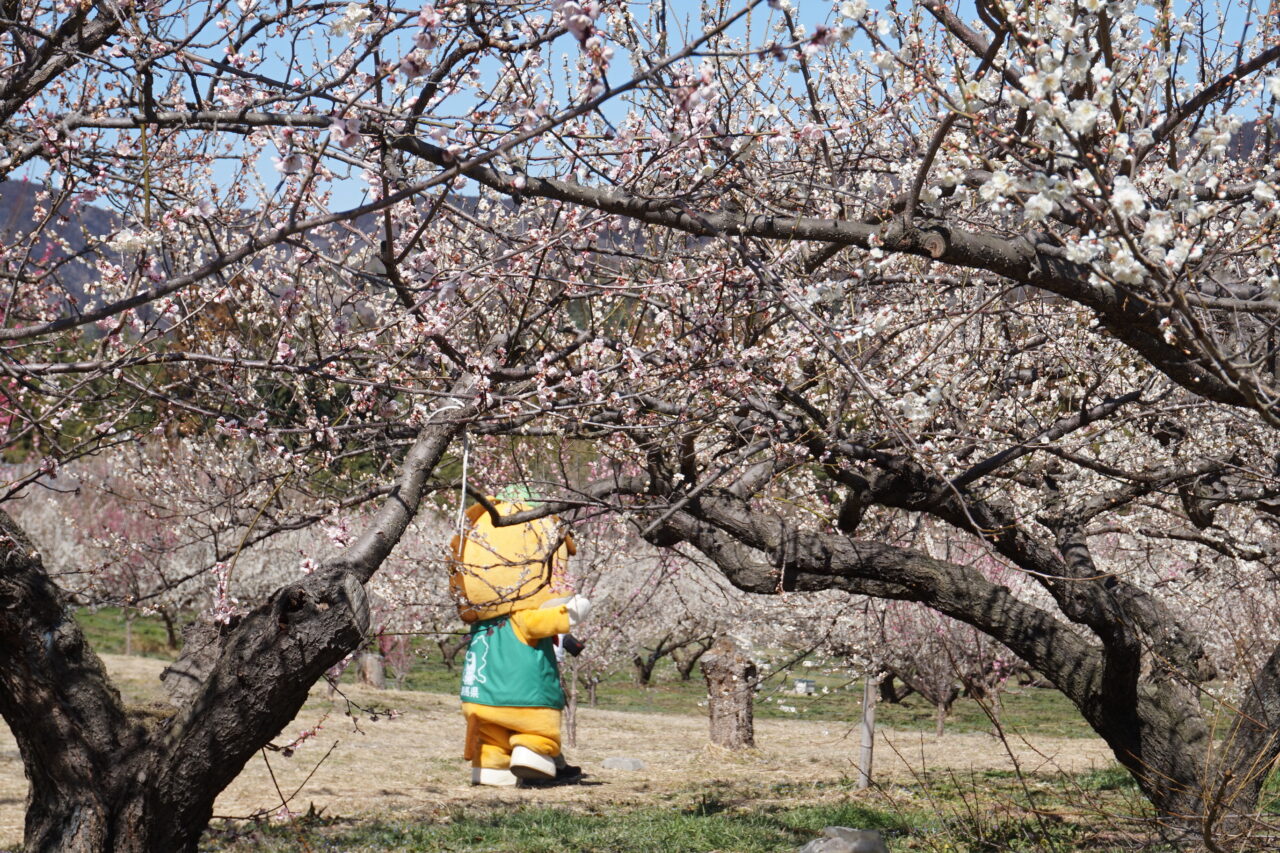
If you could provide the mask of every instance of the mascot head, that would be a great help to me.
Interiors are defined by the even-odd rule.
[[[568,558],[577,552],[573,541],[557,517],[551,516],[516,525],[496,526],[487,510],[478,502],[466,511],[467,523],[464,537],[453,537],[450,584],[458,603],[460,616],[466,623],[489,619],[522,610],[535,609],[572,594],[567,578]],[[500,516],[509,516],[533,508],[538,501],[525,486],[509,486],[490,499]]]

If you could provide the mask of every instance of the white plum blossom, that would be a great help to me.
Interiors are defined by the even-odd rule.
[[[994,200],[1008,195],[1016,189],[1016,180],[1003,170],[997,170],[981,188],[978,193],[985,200]]]
[[[403,58],[399,64],[398,69],[407,79],[412,80],[417,79],[425,75],[429,67],[422,57],[415,52],[407,55]]]
[[[1082,100],[1073,102],[1071,111],[1064,122],[1068,130],[1078,135],[1086,134],[1094,128],[1099,112],[1097,105],[1091,101]]]
[[[824,137],[824,130],[820,127],[812,122],[808,122],[797,131],[796,135],[799,140],[817,143]]]
[[[978,99],[982,99],[986,90],[986,86],[982,81],[968,80],[961,84],[960,89],[962,96],[967,100]]]
[[[332,25],[331,30],[336,35],[354,35],[358,33],[361,25],[372,14],[366,6],[356,2],[351,2],[343,10],[342,17]]]
[[[105,243],[108,247],[115,251],[125,254],[140,252],[161,245],[161,235],[154,231],[136,231],[126,227]]]
[[[413,37],[413,44],[423,50],[429,50],[440,44],[439,30],[444,18],[433,5],[428,4],[422,7],[421,13],[417,13],[417,26],[421,27],[422,31]],[[416,75],[410,73],[421,61],[416,59],[410,60],[407,55],[404,61],[411,61],[410,68],[405,68],[401,62],[401,69],[408,78],[413,79]],[[416,74],[417,78],[422,75]]]
[[[1113,208],[1123,217],[1128,217],[1140,214],[1146,207],[1145,199],[1137,187],[1125,176],[1118,176],[1113,183],[1111,203]]]
[[[417,18],[417,24],[421,27],[428,30],[433,30],[439,27],[443,20],[442,16],[434,6],[429,4],[424,5]]]
[[[585,41],[593,32],[595,18],[600,14],[600,4],[594,0],[581,4],[572,0],[558,4],[558,9],[561,15],[565,27],[580,43]]]
[[[942,399],[941,391],[937,388],[931,388],[926,394],[910,393],[904,395],[898,399],[897,404],[904,417],[913,424],[919,426],[930,421]]]
[[[1251,194],[1254,199],[1260,203],[1265,204],[1269,204],[1276,201],[1277,195],[1275,189],[1265,182],[1259,181],[1255,186]]]
[[[1023,206],[1025,218],[1029,221],[1036,222],[1044,220],[1056,208],[1056,203],[1043,193],[1037,193],[1026,200]]]
[[[1116,281],[1126,284],[1140,284],[1145,276],[1145,271],[1142,265],[1129,251],[1126,247],[1120,247],[1111,258],[1110,273]]]
[[[1174,236],[1172,215],[1165,211],[1154,211],[1150,216],[1143,232],[1143,242],[1149,245],[1158,245],[1162,246],[1168,244]]]
[[[302,155],[295,151],[291,150],[282,157],[273,158],[273,163],[276,169],[283,174],[297,174],[304,170],[304,161]]]
[[[840,13],[845,17],[855,21],[861,20],[866,15],[867,9],[867,5],[866,0],[849,0],[841,5]]]
[[[1193,244],[1184,238],[1176,241],[1173,247],[1164,257],[1164,265],[1174,270],[1180,269],[1191,256],[1193,248]]]
[[[1100,257],[1102,251],[1101,242],[1091,233],[1084,238],[1068,244],[1065,254],[1067,259],[1074,263],[1083,264],[1088,263]]]
[[[1062,177],[1055,178],[1045,187],[1041,191],[1046,197],[1060,204],[1067,199],[1071,192],[1071,184]]]

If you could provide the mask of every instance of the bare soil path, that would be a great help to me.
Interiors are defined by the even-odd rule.
[[[347,717],[348,703],[340,696],[328,697],[322,685],[276,743],[286,743],[306,728],[321,727],[290,759],[274,752],[252,761],[216,804],[217,817],[243,817],[280,808],[282,791],[294,811],[305,812],[311,805],[329,815],[432,819],[459,807],[534,802],[592,808],[660,803],[692,789],[711,789],[731,798],[735,780],[777,783],[781,800],[787,783],[834,782],[856,775],[857,723],[756,720],[757,751],[732,755],[708,746],[706,717],[581,709],[577,746],[565,750],[573,763],[581,764],[589,775],[582,785],[527,790],[472,788],[460,754],[463,723],[454,696],[353,688],[346,694],[359,707],[398,710],[397,719]],[[1009,749],[1025,772],[1082,771],[1114,763],[1100,739],[1034,738],[1005,745],[991,735],[902,732],[879,730],[874,777],[880,785],[909,780],[920,771],[946,769],[960,772],[1015,768]],[[0,731],[0,851],[20,847],[26,784],[15,742],[6,727]],[[158,675],[165,662],[153,659],[107,655],[103,658],[129,701],[151,701],[161,697]],[[640,771],[605,770],[600,764],[611,755],[639,758],[646,766]]]

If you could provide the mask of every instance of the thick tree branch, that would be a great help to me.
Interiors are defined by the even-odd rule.
[[[715,562],[735,586],[751,592],[768,593],[836,588],[876,597],[917,601],[991,635],[1048,676],[1067,694],[1080,702],[1097,691],[1099,647],[1091,645],[1051,614],[1015,598],[1006,587],[991,583],[977,571],[902,548],[782,527],[775,518],[747,509],[744,503],[705,496],[697,509],[674,513],[651,538],[664,545],[687,541]]]
[[[430,422],[423,427],[418,438],[405,457],[398,482],[384,501],[383,506],[363,534],[332,562],[350,572],[362,583],[367,582],[390,553],[417,512],[432,473],[460,428],[475,415],[475,405],[470,402],[437,408]],[[455,385],[454,392],[465,400],[474,382],[468,377]]]

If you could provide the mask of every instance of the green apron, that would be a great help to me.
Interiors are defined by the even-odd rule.
[[[507,615],[473,624],[464,664],[460,697],[463,702],[502,707],[541,707],[562,709],[566,700],[559,680],[553,640],[545,637],[532,647],[518,637]]]

